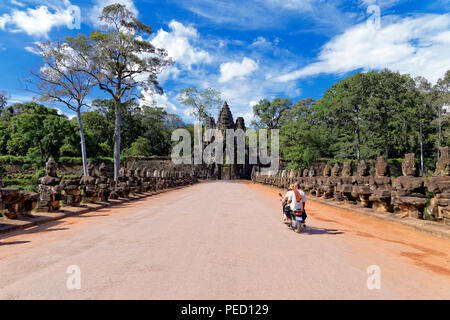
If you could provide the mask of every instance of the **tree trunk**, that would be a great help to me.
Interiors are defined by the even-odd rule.
[[[80,135],[81,150],[82,156],[83,170],[84,176],[87,176],[87,156],[85,139],[83,126],[81,120],[81,112],[79,108],[77,111],[77,118],[79,127]]]
[[[422,113],[422,108],[423,107],[419,106],[419,110],[420,128],[420,148],[421,166],[421,176],[423,176],[424,172],[424,163],[423,144],[423,132]]]
[[[360,150],[361,146],[360,135],[360,131],[358,126],[356,131],[357,147],[357,162],[360,163]]]
[[[441,133],[441,106],[438,105],[438,135],[437,152],[437,159],[441,158],[440,157],[440,153]]]
[[[120,146],[121,134],[120,136],[121,130],[121,101],[119,100],[115,100],[115,120],[114,141],[114,181],[118,181],[119,174],[120,168]]]

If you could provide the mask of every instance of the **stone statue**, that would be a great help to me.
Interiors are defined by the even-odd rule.
[[[450,158],[449,147],[447,146],[445,147],[441,147],[440,150],[440,157],[437,162],[436,165],[436,169],[433,175],[434,176],[450,176]]]
[[[428,214],[433,217],[439,222],[450,225],[450,176],[449,172],[450,164],[449,150],[447,146],[440,148],[440,157],[437,162],[435,171],[432,177],[426,183],[427,190],[433,194],[433,196],[427,209]]]
[[[372,194],[372,191],[370,187],[369,168],[365,161],[361,160],[357,167],[357,176],[353,178],[352,197],[358,201],[363,207],[372,207],[372,202],[370,198]],[[376,189],[376,187],[373,188]]]
[[[323,170],[323,177],[329,177],[331,174],[331,167],[327,164],[326,164]]]
[[[389,168],[388,164],[383,156],[381,156],[377,158],[376,167],[375,165],[376,172],[375,177],[377,178],[381,177],[385,177],[389,175]]]
[[[373,202],[373,206],[375,210],[383,212],[393,212],[393,206],[391,202],[391,178],[387,175],[389,175],[389,167],[384,157],[380,155],[377,159],[375,167],[375,177],[370,179],[369,182],[372,193],[369,199]]]
[[[338,177],[341,171],[340,167],[338,163],[336,163],[333,167],[331,171],[331,176],[334,177]]]
[[[57,164],[51,157],[47,162],[45,168],[45,176],[39,179],[39,201],[37,205],[36,210],[41,212],[45,211],[50,212],[59,210],[60,206],[60,201],[62,200],[62,196],[61,192],[62,188],[60,184],[61,180],[57,175]]]
[[[403,176],[392,180],[392,203],[396,212],[397,213],[402,216],[408,216],[418,218],[423,218],[424,210],[427,202],[425,197],[424,180],[425,179],[417,177],[417,169],[414,154],[406,154],[402,164],[402,168]]]
[[[353,173],[351,163],[347,162],[346,161],[343,165],[342,173],[342,177],[351,177]]]
[[[111,187],[110,189],[111,179],[108,177],[107,170],[105,163],[101,163],[99,167],[98,188],[99,186],[99,197],[102,202],[107,202],[111,193]]]
[[[357,173],[358,177],[364,177],[369,176],[369,168],[364,160],[361,160],[357,168]]]
[[[413,153],[412,153],[404,155],[406,156],[402,163],[402,172],[404,176],[408,176],[413,177],[417,176],[417,170],[416,166],[415,157]]]
[[[45,168],[45,176],[40,178],[39,181],[40,184],[50,186],[54,186],[60,184],[61,179],[57,177],[57,165],[53,158],[50,158],[47,162]]]
[[[95,166],[90,161],[87,166],[87,171],[88,175],[81,178],[80,183],[81,186],[83,191],[83,201],[89,203],[91,203],[99,201],[98,192],[97,177],[95,171]]]

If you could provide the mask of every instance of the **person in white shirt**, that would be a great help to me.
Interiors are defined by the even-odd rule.
[[[290,185],[288,191],[284,197],[282,202],[286,203],[284,214],[284,222],[290,223],[289,215],[289,211],[302,211],[303,224],[307,218],[305,211],[306,195],[304,191],[300,189],[300,185],[297,183],[294,184]]]
[[[307,198],[305,193],[302,189],[301,191],[301,187],[299,183],[296,183],[296,188],[300,194],[302,198],[301,200],[302,204],[302,209],[301,209],[303,213],[302,216],[304,225],[307,217],[306,210],[306,204]]]
[[[288,191],[284,197],[283,200],[284,205],[285,203],[284,212],[284,221],[289,223],[290,222],[289,215],[289,211],[301,211],[303,207],[302,198],[295,184],[291,184],[289,187]]]

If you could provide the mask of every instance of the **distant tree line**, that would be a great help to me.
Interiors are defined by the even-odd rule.
[[[12,104],[1,109],[0,122],[0,155],[22,156],[28,162],[42,165],[51,157],[57,160],[64,158],[81,158],[80,138],[77,118],[69,119],[55,109],[33,102]],[[136,156],[169,156],[172,148],[171,135],[172,131],[177,128],[187,128],[193,130],[190,125],[185,125],[179,116],[169,113],[160,107],[138,106],[134,101],[121,105],[121,133],[122,147],[121,156],[125,157]],[[115,108],[115,100],[99,99],[92,102],[92,107],[87,111],[81,113],[81,120],[84,130],[87,153],[90,158],[105,157],[112,158],[114,147]]]
[[[415,153],[422,165],[428,159],[437,159],[439,147],[450,144],[449,110],[450,102],[450,70],[433,86],[423,77],[415,78],[385,69],[379,72],[375,71],[354,74],[336,83],[326,91],[321,99],[317,100],[306,98],[294,103],[289,99],[277,98],[271,101],[264,99],[253,107],[255,120],[252,124],[258,128],[280,129],[280,148],[283,158],[289,161],[292,168],[309,166],[320,158],[351,159],[358,161],[362,159],[373,159],[381,155],[389,159],[403,157],[405,153]]]

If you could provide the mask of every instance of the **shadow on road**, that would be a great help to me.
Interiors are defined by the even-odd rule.
[[[18,244],[22,244],[29,243],[32,241],[13,241],[9,242],[0,242],[0,246],[13,245]]]
[[[303,234],[312,235],[320,235],[324,234],[333,235],[337,235],[344,234],[344,232],[340,231],[337,229],[319,228],[309,227],[309,226],[301,230],[302,235]]]

